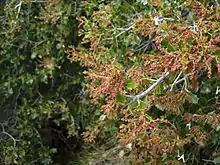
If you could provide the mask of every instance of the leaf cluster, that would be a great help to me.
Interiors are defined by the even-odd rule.
[[[83,38],[83,43],[71,48],[67,53],[72,62],[78,61],[88,68],[85,72],[92,103],[100,106],[100,111],[105,117],[100,119],[94,127],[84,134],[87,142],[99,141],[101,136],[105,140],[103,135],[108,135],[109,121],[114,122],[117,127],[115,136],[121,145],[129,146],[130,154],[126,156],[132,160],[133,164],[144,163],[152,164],[156,162],[160,164],[173,163],[177,161],[190,164],[199,164],[204,163],[208,160],[216,163],[219,158],[219,146],[216,142],[219,135],[219,106],[217,93],[219,86],[219,34],[219,7],[214,2],[204,1],[169,1],[165,0],[157,1],[130,1],[121,0],[113,2],[93,1],[87,1],[81,4],[88,11],[85,16],[78,18],[79,22],[80,34]]]

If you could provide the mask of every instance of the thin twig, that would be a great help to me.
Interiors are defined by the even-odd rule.
[[[34,0],[30,2],[34,3],[43,3],[47,1],[44,0]]]
[[[183,81],[188,77],[190,76],[190,73],[189,73],[185,75],[184,76],[184,77],[177,81],[175,85],[178,84]]]
[[[215,164],[215,162],[213,160],[201,159],[206,162],[210,162]]]
[[[173,84],[171,84],[170,92],[171,91],[173,91],[173,89],[176,83],[182,74],[182,70],[178,75],[176,79],[174,80]]]
[[[105,40],[111,40],[115,38],[117,39],[119,36],[133,28],[135,25],[136,24],[133,24],[127,28],[118,28],[118,30],[122,31],[119,33],[114,37],[108,38],[103,39]]]
[[[20,12],[21,6],[23,1],[21,0],[19,4],[15,6],[15,9],[18,8],[18,12],[16,16],[16,20],[18,17]]]
[[[19,140],[15,140],[13,136],[6,132],[1,132],[1,134],[4,134],[8,136],[12,139],[14,143],[14,147],[16,147],[16,141],[17,141]]]
[[[0,123],[2,128],[2,132],[0,134],[4,134],[11,138],[13,140],[14,146],[15,148],[16,146],[16,141],[20,141],[18,140],[16,140],[12,135],[5,131],[4,124],[6,123]]]
[[[186,80],[186,78],[190,76],[190,73],[186,74],[185,74],[183,78],[180,79],[174,83],[170,85],[166,86],[164,90],[166,90],[172,86],[172,85],[176,85],[180,83],[181,83],[181,82]]]
[[[141,80],[147,80],[155,82],[158,81],[156,79],[148,78],[144,78]]]
[[[184,78],[184,87],[185,91],[189,93],[189,90],[187,88],[188,84],[187,86],[187,81],[185,76]]]
[[[217,0],[213,0],[214,5],[216,6],[220,6],[220,5]]]

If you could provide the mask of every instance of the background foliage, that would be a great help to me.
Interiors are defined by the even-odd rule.
[[[118,0],[114,1],[94,0],[83,1],[61,0],[34,1],[26,0],[20,1],[11,0],[0,3],[0,20],[1,24],[0,41],[0,114],[1,125],[0,140],[0,164],[129,164],[216,164],[220,164],[220,116],[219,112],[220,98],[219,14],[220,10],[218,2],[202,0],[198,1],[178,1],[158,0],[152,1]]]
[[[89,105],[84,92],[85,87],[83,83],[82,68],[76,63],[70,63],[65,53],[68,45],[73,45],[77,46],[79,42],[79,38],[77,34],[77,25],[76,16],[80,15],[79,1],[73,1],[69,0],[63,1],[58,0],[46,1],[30,1],[28,0],[20,1],[11,0],[1,4],[1,10],[0,57],[0,114],[1,125],[0,142],[0,164],[48,164],[65,163],[68,159],[68,155],[78,147],[81,142],[80,134],[85,128],[88,123],[93,120],[93,107]],[[90,111],[86,111],[89,107]]]

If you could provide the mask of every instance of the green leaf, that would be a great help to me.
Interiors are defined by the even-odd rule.
[[[180,40],[178,44],[180,50],[182,50],[184,46],[184,44],[182,40]]]
[[[188,16],[187,14],[187,20],[192,24],[196,23],[195,22],[195,20],[192,12],[189,12]]]
[[[144,159],[144,163],[149,163],[151,159],[152,158],[145,157]]]
[[[127,81],[127,83],[126,87],[130,89],[135,89],[137,87],[136,83],[132,80],[131,79]]]
[[[51,151],[52,153],[56,153],[57,151],[57,149],[56,148],[52,148]]]
[[[155,104],[156,108],[158,108],[158,109],[163,111],[164,109],[164,107],[163,106],[159,104]]]
[[[215,165],[219,165],[220,163],[220,157],[219,156],[213,159],[215,160],[213,161]]]
[[[164,30],[167,30],[168,29],[168,25],[166,21],[162,21],[164,22],[160,24],[159,27]]]
[[[128,106],[127,108],[128,112],[130,110],[136,109],[138,107],[138,103],[136,102],[134,102]]]
[[[219,124],[216,129],[216,131],[219,131],[220,129],[220,124]]]
[[[116,94],[116,99],[119,104],[124,104],[126,102],[126,98],[123,96],[119,94]]]
[[[114,8],[117,9],[120,7],[122,2],[120,1],[122,0],[116,0],[116,2]]]
[[[143,100],[140,100],[140,104],[139,107],[140,105],[140,109],[145,109],[146,106],[148,102],[147,96],[146,98],[145,96]]]
[[[190,92],[189,94],[188,92],[188,95],[191,99],[193,104],[198,104],[199,98],[198,99],[197,95],[194,94]]]
[[[213,54],[216,56],[220,57],[220,50],[218,50]]]
[[[193,38],[188,38],[187,41],[187,43],[191,45],[195,44],[195,39]]]
[[[161,43],[163,46],[167,46],[165,45],[169,44],[170,41],[166,39],[165,39],[164,40],[163,39]]]
[[[170,52],[174,51],[175,50],[173,46],[170,44],[170,40],[165,39],[165,40],[162,41],[162,45],[166,48],[167,48],[167,51]]]
[[[170,52],[174,51],[175,50],[173,46],[169,43],[167,46],[167,51]]]

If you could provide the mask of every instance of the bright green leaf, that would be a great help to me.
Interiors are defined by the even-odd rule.
[[[163,106],[159,104],[155,104],[156,108],[158,108],[160,110],[164,110],[164,107]]]
[[[132,80],[131,79],[127,81],[127,86],[126,84],[127,88],[131,89],[135,89],[137,87],[136,83]]]
[[[219,131],[220,129],[220,124],[219,124],[216,129],[216,131]]]
[[[220,57],[220,50],[218,50],[213,54],[216,56]]]

